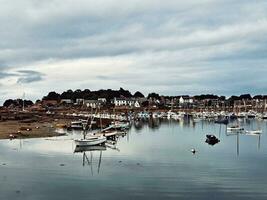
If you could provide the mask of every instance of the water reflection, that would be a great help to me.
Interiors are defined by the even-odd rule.
[[[236,136],[236,151],[238,156],[239,156],[240,150],[240,136],[244,137],[253,136],[251,137],[256,137],[258,138],[257,143],[257,147],[259,151],[260,149],[260,145],[261,139],[260,141],[261,135],[262,134],[247,134],[240,132],[228,132],[226,131],[225,135],[228,136]]]
[[[97,168],[97,172],[99,175],[100,169],[102,158],[102,152],[107,150],[106,146],[95,146],[81,147],[77,147],[77,145],[73,153],[81,153],[83,154],[82,163],[83,168],[86,165],[90,166],[91,170],[91,174],[94,175],[93,170],[93,153],[96,152],[100,152],[99,155]],[[90,152],[90,159],[88,158],[87,153]]]
[[[53,199],[52,194],[59,196],[63,195],[62,199],[69,200],[77,198],[82,199],[89,196],[93,199],[148,199],[153,195],[153,199],[210,199],[210,191],[216,191],[216,199],[242,200],[247,195],[255,199],[266,200],[267,193],[264,187],[267,183],[267,174],[266,167],[267,163],[266,130],[267,121],[245,120],[237,122],[247,130],[261,128],[264,132],[260,135],[250,135],[238,133],[227,133],[227,126],[216,124],[212,121],[203,121],[195,122],[190,119],[170,120],[162,119],[133,121],[131,128],[125,137],[119,137],[103,146],[80,148],[75,148],[73,139],[81,137],[82,132],[67,132],[66,136],[51,138],[46,138],[19,140],[8,140],[0,141],[0,188],[0,199],[22,199],[18,197],[14,198],[11,188],[21,189],[23,195],[33,196],[34,199]],[[214,146],[206,145],[205,140],[207,134],[212,134],[220,139],[220,143]],[[197,152],[193,157],[190,151],[193,147]],[[74,187],[76,191],[76,197],[72,192]],[[54,184],[61,189],[55,190]],[[195,193],[188,192],[188,188]],[[60,167],[60,163],[65,164]]]

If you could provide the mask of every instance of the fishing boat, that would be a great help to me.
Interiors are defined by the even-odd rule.
[[[105,143],[107,139],[106,137],[101,135],[102,136],[90,136],[85,138],[79,139],[74,140],[77,147],[91,146],[104,144]]]

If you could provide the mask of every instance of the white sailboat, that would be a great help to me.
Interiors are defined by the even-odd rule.
[[[76,146],[81,147],[91,146],[104,144],[107,140],[107,138],[106,137],[102,135],[96,136],[97,135],[91,136],[93,135],[89,136],[87,136],[86,137],[88,129],[87,131],[86,128],[84,128],[83,135],[84,137],[82,139],[78,139],[74,140],[74,141],[76,145]],[[87,122],[87,123],[85,127],[86,127],[87,127],[87,125],[89,121],[89,116]],[[92,125],[92,123],[89,127],[89,131],[91,129]],[[93,117],[91,117],[91,122],[93,121]]]
[[[91,136],[81,139],[76,139],[75,142],[76,146],[79,147],[91,146],[104,144],[107,140],[108,139],[104,136]]]

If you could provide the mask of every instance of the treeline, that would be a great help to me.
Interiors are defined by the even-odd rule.
[[[9,99],[5,101],[3,105],[5,107],[9,107],[11,106],[18,107],[22,108],[24,103],[25,108],[26,107],[33,105],[33,102],[30,100],[14,99]]]
[[[145,96],[140,92],[138,91],[133,94],[129,91],[122,88],[118,89],[120,90],[114,90],[110,89],[104,90],[103,89],[96,91],[92,91],[88,89],[82,90],[78,89],[74,91],[72,90],[67,90],[60,94],[53,91],[54,92],[49,92],[49,94],[48,95],[43,97],[43,100],[53,100],[70,99],[74,101],[78,99],[96,100],[99,98],[106,98],[109,102],[111,99],[124,97],[129,98],[142,98]]]
[[[70,99],[74,101],[78,99],[81,99],[96,100],[99,98],[106,98],[108,102],[112,99],[117,98],[141,98],[145,97],[142,93],[138,91],[133,94],[128,90],[124,90],[123,88],[118,89],[120,90],[115,90],[109,89],[105,90],[103,89],[95,91],[92,91],[88,89],[82,90],[78,89],[74,91],[72,90],[67,90],[60,94],[53,91],[54,92],[49,92],[49,94],[48,95],[43,97],[43,100],[53,100]],[[198,101],[209,99],[209,100],[216,99],[223,101],[227,100],[228,101],[232,102],[236,100],[242,100],[247,99],[245,100],[258,99],[267,99],[267,95],[256,95],[252,97],[250,94],[243,94],[239,96],[232,96],[227,99],[225,96],[220,96],[212,94],[203,94],[199,95],[191,96],[193,98]],[[158,93],[153,92],[148,94],[147,98],[149,99],[153,99],[160,100],[163,98],[171,100],[172,99],[179,99],[181,96],[187,98],[191,97],[188,95],[172,96],[166,96],[158,94]]]
[[[133,94],[128,90],[124,90],[122,87],[118,90],[114,90],[110,89],[105,90],[103,89],[95,91],[92,91],[88,89],[82,90],[78,89],[74,91],[70,90],[65,91],[61,94],[56,92],[49,92],[49,94],[43,97],[42,100],[55,100],[59,101],[63,99],[70,99],[74,101],[74,102],[78,99],[96,100],[100,98],[105,98],[108,102],[115,98],[143,98],[145,97],[142,93],[138,91]],[[203,94],[199,95],[191,96],[191,97],[198,101],[209,99],[208,100],[216,99],[229,102],[231,104],[237,100],[243,100],[260,99],[258,100],[267,99],[267,95],[256,95],[252,97],[250,94],[243,94],[239,96],[232,96],[227,99],[225,96],[220,96],[212,94]],[[170,100],[175,99],[179,100],[180,96],[164,96],[157,93],[152,92],[145,98],[156,100],[168,99]],[[6,107],[14,106],[17,107],[23,107],[23,99],[9,99],[4,102],[3,106]],[[24,100],[25,107],[33,105],[33,102],[30,100]],[[189,98],[189,95],[181,95],[185,98]]]

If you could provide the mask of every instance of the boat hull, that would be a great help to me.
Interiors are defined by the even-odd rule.
[[[89,146],[100,145],[105,143],[107,139],[106,137],[99,137],[101,138],[91,139],[79,139],[75,140],[75,142],[76,146],[81,147]]]

